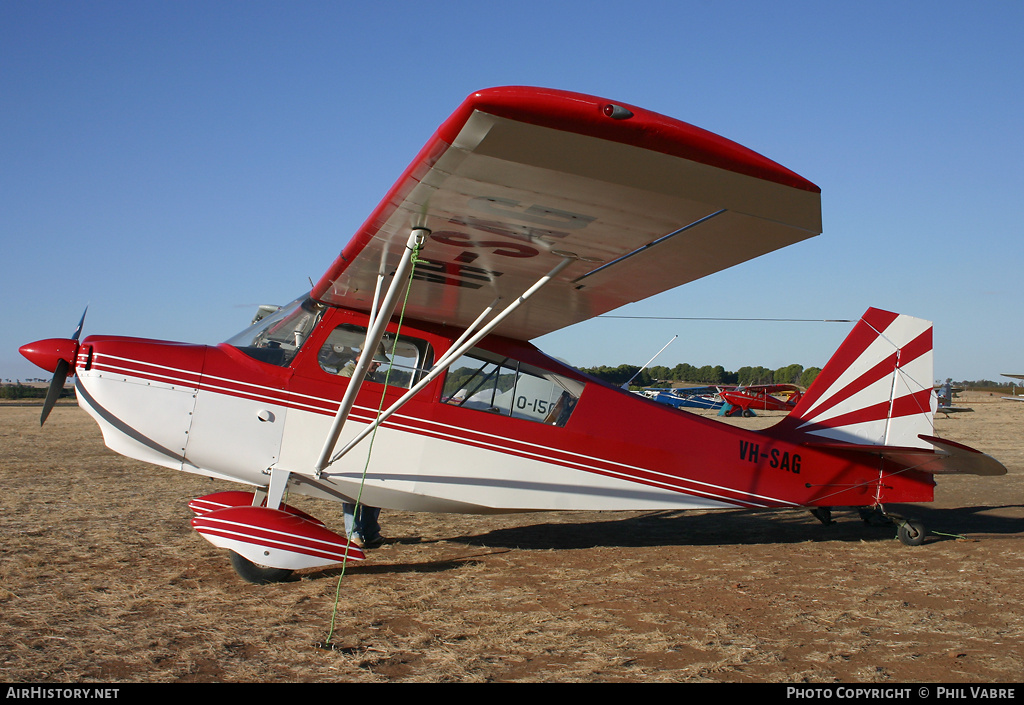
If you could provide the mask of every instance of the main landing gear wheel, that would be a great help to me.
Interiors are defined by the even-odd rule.
[[[237,574],[248,582],[259,585],[284,582],[290,579],[293,571],[289,569],[276,568],[255,564],[234,551],[229,551],[230,561]]]
[[[899,540],[904,544],[908,546],[918,546],[923,543],[927,535],[927,531],[921,522],[913,520],[900,520],[897,525],[897,535]]]

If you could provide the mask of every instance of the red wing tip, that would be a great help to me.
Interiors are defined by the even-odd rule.
[[[500,116],[541,126],[567,130],[641,147],[771,181],[800,190],[820,194],[821,188],[789,169],[766,157],[725,137],[677,119],[627,103],[581,93],[557,89],[525,86],[499,86],[480,90],[470,94],[439,131],[448,142],[461,127],[472,111],[477,109]],[[628,119],[623,119],[623,110],[629,113]],[[445,126],[454,128],[450,135]]]

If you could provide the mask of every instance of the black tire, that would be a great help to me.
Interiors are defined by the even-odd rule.
[[[239,576],[248,582],[259,585],[283,582],[289,580],[293,572],[291,569],[276,568],[255,564],[234,551],[229,551],[231,565]]]
[[[927,535],[927,531],[920,522],[907,520],[898,524],[897,535],[900,541],[907,546],[918,546],[923,543]]]

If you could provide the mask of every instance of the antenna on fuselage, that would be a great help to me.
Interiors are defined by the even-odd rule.
[[[628,391],[629,387],[633,380],[657,358],[678,336],[678,334],[670,339],[647,363],[643,366],[626,382],[622,385],[621,389]]]

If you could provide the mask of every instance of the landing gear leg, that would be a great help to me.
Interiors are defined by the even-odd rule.
[[[884,512],[877,506],[869,507],[861,506],[857,508],[860,518],[865,525],[872,526],[881,526],[891,524],[892,520],[884,514]]]

